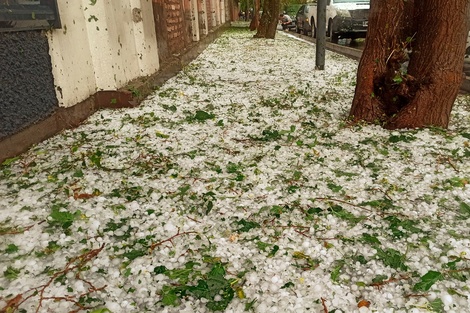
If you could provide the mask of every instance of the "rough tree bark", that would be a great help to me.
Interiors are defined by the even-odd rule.
[[[260,10],[260,0],[255,0],[254,3],[254,9],[252,18],[249,29],[252,31],[256,30],[259,26],[260,20],[259,13],[258,13]]]
[[[257,33],[253,36],[256,38],[266,38],[273,39],[275,38],[276,30],[279,19],[280,0],[263,0],[263,12],[260,20],[260,24],[258,28]]]
[[[467,21],[469,0],[371,0],[368,32],[365,46],[358,70],[356,90],[349,116],[355,122],[383,123],[385,128],[391,129],[433,126],[447,128],[452,108],[461,84],[466,41],[468,28]]]

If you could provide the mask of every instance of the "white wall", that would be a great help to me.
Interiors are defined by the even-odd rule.
[[[82,101],[95,92],[96,88],[96,83],[87,31],[87,21],[84,19],[82,1],[78,0],[72,1],[58,1],[59,8],[62,22],[62,29],[58,29],[48,33],[53,75],[59,105],[71,106]]]
[[[193,41],[199,41],[200,39],[199,26],[199,20],[198,5],[197,0],[190,0],[191,2],[190,12],[191,16],[191,21],[192,37]]]
[[[202,19],[202,23],[204,27],[202,31],[204,35],[207,35],[208,33],[208,22],[207,5],[207,0],[201,0],[201,5],[202,13],[201,15]]]
[[[217,18],[217,4],[219,0],[208,0],[211,1],[211,9],[212,27],[218,26],[217,25],[219,24]]]
[[[220,23],[223,24],[226,22],[226,4],[224,0],[220,0]]]
[[[101,0],[92,5],[90,0],[69,0],[58,2],[63,28],[52,31],[49,35],[50,51],[54,77],[59,105],[65,107],[70,107],[86,99],[99,90],[115,90],[125,86],[129,81],[141,76],[147,76],[157,71],[159,67],[157,45],[151,0]]]

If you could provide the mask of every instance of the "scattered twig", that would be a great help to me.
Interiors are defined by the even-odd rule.
[[[321,300],[323,308],[324,313],[328,313],[329,312],[327,307],[326,304],[326,299],[322,297],[321,296]]]
[[[389,61],[392,56],[392,55],[397,51],[393,50],[392,51],[388,57],[385,63],[386,64],[388,64]]]
[[[304,232],[311,230],[309,226],[295,225],[272,225],[273,227],[286,228],[303,229],[304,229]]]
[[[464,268],[453,270],[449,270],[442,272],[445,273],[457,273],[461,272],[470,271],[470,267],[466,267],[468,268]]]
[[[399,275],[401,276],[397,277],[398,278],[392,277],[389,279],[374,283],[370,284],[370,286],[377,287],[375,288],[379,289],[383,286],[390,283],[397,282],[403,280],[408,280],[410,277],[406,275]]]
[[[427,293],[425,294],[408,294],[403,297],[408,298],[415,298],[426,297],[430,295]]]
[[[454,165],[451,161],[451,160],[449,156],[447,156],[446,160],[449,164],[456,172],[460,172]]]
[[[233,150],[225,147],[221,147],[221,149],[225,151],[229,154],[232,155],[236,155],[240,153],[241,152],[237,150]]]
[[[238,191],[232,188],[227,189],[230,190],[230,191],[238,196],[241,196],[241,193],[240,192],[236,192]]]
[[[105,243],[98,248],[91,250],[76,257],[70,259],[63,269],[54,273],[45,284],[31,289],[23,293],[17,295],[6,303],[5,307],[0,308],[0,313],[8,313],[17,311],[24,302],[36,296],[40,297],[35,312],[38,313],[43,306],[43,302],[50,300],[57,302],[64,301],[69,302],[78,307],[78,308],[69,312],[70,313],[76,313],[82,310],[86,310],[93,309],[93,307],[87,307],[80,303],[78,299],[89,295],[92,293],[104,290],[108,286],[106,285],[97,288],[90,282],[84,279],[80,275],[81,269],[101,252],[105,246]],[[89,287],[87,291],[79,295],[69,296],[46,296],[44,295],[46,291],[56,279],[73,271],[76,270],[75,278],[86,283]],[[30,295],[26,296],[27,293],[31,293]]]
[[[36,157],[33,157],[31,161],[22,160],[21,159],[20,164],[23,170],[23,175],[28,173],[30,165],[34,163],[36,161]]]
[[[324,241],[333,240],[340,240],[344,238],[336,237],[315,237],[315,239]]]
[[[270,227],[282,228],[283,229],[293,228],[295,232],[305,237],[310,238],[312,237],[309,235],[308,234],[310,230],[310,227],[308,226],[296,225],[274,225],[274,220],[266,222],[267,223],[271,223]]]
[[[302,232],[297,230],[298,229],[294,229],[295,232],[307,238],[311,238],[312,237],[308,235],[304,232],[308,232],[306,231]]]
[[[237,142],[251,142],[254,140],[250,138],[241,138],[243,139],[235,138],[230,138],[233,140]]]
[[[6,230],[0,231],[0,236],[3,235],[10,235],[21,234],[29,230],[34,227],[34,226],[39,225],[45,222],[45,220],[44,220],[34,224],[30,225],[23,228],[19,228]],[[1,310],[0,312],[1,313]]]
[[[88,295],[93,292],[95,292],[103,290],[108,286],[104,285],[103,287],[98,288],[92,287],[94,288],[89,288],[88,291],[77,296],[68,296],[54,297],[56,296],[48,297],[43,297],[42,300],[53,300],[54,302],[58,302],[63,301],[72,303],[76,306],[79,307],[75,310],[70,311],[67,313],[77,313],[80,311],[85,310],[89,310],[95,308],[92,306],[85,306],[75,299],[79,299]],[[36,311],[37,313],[38,311],[39,307]]]
[[[393,201],[393,200],[386,191],[385,191],[381,188],[380,188],[376,187],[378,188],[373,188],[370,190],[375,190],[379,191],[384,194],[384,195],[388,200]]]
[[[94,249],[88,252],[77,257],[72,258],[67,264],[63,270],[58,272],[54,273],[46,284],[40,287],[39,294],[40,297],[36,312],[37,313],[42,306],[43,300],[51,300],[58,301],[62,300],[61,297],[57,297],[61,299],[55,299],[56,297],[44,297],[44,293],[49,286],[60,276],[68,273],[76,269],[80,270],[87,263],[97,256],[104,248],[105,244],[102,244],[100,248]],[[75,277],[80,280],[86,282],[92,286],[88,290],[84,295],[88,295],[89,294],[96,291],[103,290],[106,286],[98,288],[95,287],[90,283],[82,279],[79,272],[77,272]],[[74,304],[78,303],[74,300],[65,300]],[[81,298],[83,295],[80,295]]]
[[[187,180],[193,180],[193,184],[194,183],[198,181],[205,182],[210,182],[210,179],[203,178],[199,177],[181,176],[179,178]]]
[[[404,214],[398,212],[392,213],[384,213],[372,210],[362,206],[356,205],[347,201],[341,200],[340,199],[328,198],[318,197],[320,198],[314,198],[314,200],[318,200],[327,202],[328,201],[337,202],[349,205],[356,208],[369,212],[373,214],[376,214],[382,217],[391,216],[401,216],[405,218],[410,218],[410,217]]]
[[[197,223],[201,223],[201,222],[189,216],[186,216],[187,218]]]
[[[338,199],[330,198],[317,197],[319,198],[314,198],[315,200],[326,201],[338,202],[340,203],[347,204],[349,205],[360,209],[371,213],[375,213],[381,216],[385,215],[384,214],[379,212],[376,212],[370,209],[357,205],[351,203],[347,201],[342,200]]]
[[[169,242],[173,244],[172,240],[177,237],[180,236],[190,234],[196,234],[198,233],[194,231],[180,232],[180,230],[178,227],[178,232],[174,235],[166,239],[159,242],[153,243],[149,248],[151,253],[156,247],[157,247],[161,245],[166,242]]]
[[[402,47],[400,47],[400,50],[396,49],[392,50],[391,54],[388,57],[385,63],[388,64],[389,61],[394,53],[397,52],[405,50],[407,46],[411,43],[417,33],[414,33],[412,37],[408,40],[403,43],[402,41]]]

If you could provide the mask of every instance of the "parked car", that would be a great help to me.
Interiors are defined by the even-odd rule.
[[[370,4],[370,0],[327,0],[327,34],[331,39],[332,42],[337,42],[339,38],[349,38],[353,39],[360,38],[365,38],[366,36],[368,25],[368,19]]]
[[[331,41],[336,43],[339,38],[365,38],[368,26],[369,0],[327,0],[326,13],[326,26],[327,36],[331,38]],[[296,15],[296,29],[297,33],[302,33],[306,35],[310,34],[316,39],[317,23],[317,2],[312,2],[301,6]]]
[[[298,33],[302,33],[305,35],[309,35],[312,31],[311,20],[312,22],[313,9],[317,10],[316,9],[316,4],[314,3],[308,3],[303,5],[299,8],[299,9],[296,14],[295,21],[296,19],[296,32]]]
[[[368,25],[368,19],[370,4],[370,0],[327,0],[326,15],[327,36],[331,38],[331,42],[337,43],[339,38],[349,38],[353,39],[366,37]],[[317,9],[314,3],[314,7],[309,10],[309,12],[313,10],[311,20],[312,30],[314,37],[316,33]]]

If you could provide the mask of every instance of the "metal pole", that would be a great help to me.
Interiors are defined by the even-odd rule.
[[[316,24],[317,22],[316,41],[316,69],[320,70],[324,70],[325,66],[325,58],[326,36],[326,0],[317,0],[317,19]]]

